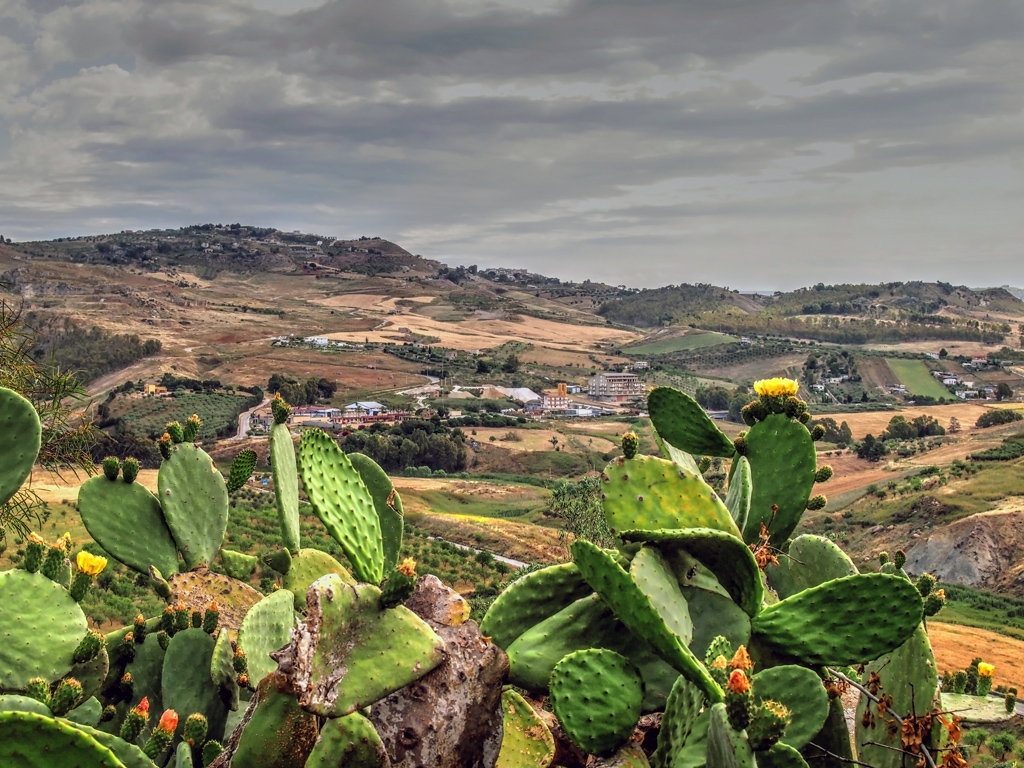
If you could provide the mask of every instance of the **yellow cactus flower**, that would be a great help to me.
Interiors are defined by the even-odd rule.
[[[729,663],[729,667],[733,669],[750,670],[753,666],[753,662],[745,647],[741,645],[738,649]]]
[[[723,670],[727,669],[728,662],[724,655],[719,654],[714,660],[711,665],[711,668],[716,669]]]
[[[76,564],[79,572],[95,577],[103,571],[107,564],[107,559],[103,557],[94,555],[84,550],[78,553],[76,560]]]
[[[796,395],[800,386],[797,381],[791,379],[781,378],[771,378],[773,379],[759,380],[753,383],[754,389],[759,396],[764,396],[775,397]]]
[[[985,677],[992,677],[994,672],[994,665],[987,663],[979,663],[978,668],[978,672],[980,676]]]
[[[407,577],[411,578],[416,576],[416,561],[412,558],[406,558],[396,567],[399,572]]]
[[[38,534],[33,532],[29,534],[29,542],[33,544],[45,545],[45,540]]]

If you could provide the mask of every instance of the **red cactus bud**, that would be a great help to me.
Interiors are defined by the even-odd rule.
[[[737,694],[746,694],[750,689],[750,683],[745,673],[739,669],[734,669],[729,678],[727,687],[730,692]]]
[[[164,711],[156,727],[161,730],[169,734],[173,734],[177,727],[178,723],[178,714],[173,710],[169,709]]]
[[[144,697],[134,709],[134,711],[140,714],[148,714],[150,707],[148,697]]]

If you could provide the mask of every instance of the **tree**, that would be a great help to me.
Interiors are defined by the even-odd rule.
[[[576,482],[563,481],[554,489],[550,506],[551,512],[564,521],[564,526],[559,535],[560,541],[567,549],[571,539],[582,539],[604,547],[614,546],[614,542],[602,509],[600,479],[595,475]]]
[[[950,420],[947,432],[950,434],[955,434],[960,432],[962,428],[960,423],[958,419],[954,416],[950,418]]]
[[[491,367],[487,361],[480,357],[477,361],[476,373],[481,374],[487,374],[491,372]]]
[[[1011,733],[1005,731],[996,734],[989,739],[988,746],[993,755],[1000,761],[1004,760],[1007,754],[1011,752],[1016,745],[1016,740]]]
[[[1000,382],[996,388],[996,398],[1001,401],[1013,397],[1014,391],[1007,382]]]
[[[938,354],[941,359],[945,359],[948,355],[948,351],[944,348],[941,348]]]
[[[520,362],[517,356],[513,353],[507,357],[502,366],[502,370],[507,373],[518,373],[520,366]]]
[[[878,461],[889,452],[883,441],[877,439],[869,433],[865,437],[861,444],[857,447],[857,454],[859,458],[874,462]]]

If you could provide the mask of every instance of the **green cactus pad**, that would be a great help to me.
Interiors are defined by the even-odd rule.
[[[652,757],[652,766],[672,766],[676,755],[680,752],[689,739],[703,707],[704,697],[699,688],[680,675],[675,683],[667,700],[657,740],[657,748]]]
[[[633,580],[665,622],[670,631],[680,638],[681,642],[688,647],[693,635],[693,625],[687,603],[680,590],[678,582],[656,548],[644,547],[635,556],[630,565],[629,573]]]
[[[0,466],[0,507],[16,494],[31,472],[41,445],[41,426],[37,413],[29,401],[13,390],[0,387],[0,455],[4,459]]]
[[[684,743],[675,749],[674,753],[670,755],[663,755],[659,750],[652,755],[651,764],[654,768],[705,768],[707,755],[707,744],[710,721],[711,707],[706,707],[702,713],[698,716]]]
[[[90,535],[113,557],[137,571],[147,574],[149,566],[155,566],[163,575],[178,571],[178,558],[175,542],[165,521],[159,499],[139,482],[127,483],[120,478],[112,482],[101,475],[88,480],[79,488],[78,505],[83,522]]]
[[[638,637],[644,638],[665,661],[702,688],[707,698],[713,701],[721,701],[723,694],[704,666],[700,664],[679,636],[673,633],[647,597],[612,557],[591,543],[583,540],[576,540],[571,547],[574,560],[584,577],[599,596],[609,605],[620,621]]]
[[[330,573],[338,575],[345,583],[354,584],[355,582],[348,570],[329,554],[316,549],[300,549],[293,557],[287,574],[283,578],[283,587],[294,594],[294,606],[297,611],[305,611],[306,605],[306,593],[310,585],[319,578]]]
[[[743,530],[743,538],[748,544],[758,541],[762,522],[768,528],[773,546],[779,546],[789,538],[803,515],[815,481],[816,455],[814,444],[806,427],[782,414],[775,413],[755,424],[746,434],[746,455],[750,463],[753,490],[747,520]],[[772,508],[774,504],[778,507],[773,517]]]
[[[354,453],[347,456],[358,472],[371,495],[376,512],[378,516],[384,553],[384,573],[390,573],[397,566],[402,545],[404,526],[404,510],[401,499],[391,480],[379,465],[370,458],[360,453]]]
[[[75,728],[90,736],[103,746],[110,750],[119,761],[127,768],[153,768],[154,764],[136,744],[130,744],[117,736],[98,729],[96,727],[78,723],[73,723]]]
[[[688,528],[684,529],[645,531],[623,531],[620,536],[627,541],[646,541],[663,550],[684,549],[714,573],[720,583],[734,600],[748,615],[753,616],[760,610],[764,595],[760,572],[751,550],[737,537],[717,530],[704,528]]]
[[[28,712],[42,715],[46,717],[53,717],[50,709],[43,703],[31,697],[14,694],[0,695],[0,713],[7,712]]]
[[[793,539],[786,554],[779,554],[779,566],[769,564],[765,569],[769,582],[782,600],[805,590],[831,580],[857,574],[858,570],[851,560],[839,547],[829,540],[820,536],[806,534]]]
[[[758,704],[765,700],[773,700],[782,704],[789,709],[792,719],[786,729],[781,741],[796,749],[802,748],[820,731],[828,715],[829,703],[828,696],[818,674],[807,668],[794,665],[783,665],[757,672],[753,678],[753,692],[755,700]]]
[[[307,594],[307,625],[299,629],[299,642],[309,642],[314,650],[309,667],[295,672],[300,704],[308,710],[326,717],[338,717],[352,713],[425,675],[444,660],[444,643],[424,621],[403,606],[380,610],[380,589],[368,584],[347,585],[336,574],[323,577],[314,583]],[[338,668],[347,668],[347,674],[339,678]]]
[[[178,743],[174,753],[174,760],[168,763],[169,768],[173,765],[173,768],[194,768],[194,763],[192,759],[192,752],[191,747],[183,741]]]
[[[304,765],[314,746],[317,735],[317,717],[301,709],[294,695],[279,688],[281,684],[280,675],[272,675],[261,681],[257,691],[257,705],[250,720],[244,727],[231,760],[231,768],[295,768]]]
[[[102,705],[96,697],[92,696],[83,701],[80,705],[67,714],[66,718],[68,721],[77,725],[83,725],[94,727],[98,725],[102,714]]]
[[[803,751],[805,758],[821,768],[847,768],[854,759],[851,739],[841,697],[830,701],[829,713],[823,728],[813,738],[811,744],[805,747]],[[823,750],[838,756],[839,759],[825,756]]]
[[[703,659],[714,638],[720,636],[726,637],[734,648],[748,643],[751,635],[751,619],[732,599],[719,593],[693,587],[682,587],[681,591],[688,604],[691,616],[697,618],[694,624],[694,633],[689,648],[698,659]]]
[[[726,598],[731,599],[728,592],[719,582],[713,572],[684,550],[677,548],[663,548],[661,551],[667,565],[671,568],[681,587],[693,587],[717,593]]]
[[[872,673],[877,673],[881,679],[882,691],[892,697],[891,711],[902,717],[930,712],[937,694],[938,677],[936,664],[927,634],[920,624],[904,644],[867,665],[861,682],[866,685]],[[879,717],[875,729],[864,728],[862,721],[868,698],[861,695],[857,710],[856,742],[859,759],[879,768],[900,768],[902,755],[884,746],[865,745],[866,740],[898,748],[900,736],[890,737]],[[872,711],[877,715],[877,708],[872,704]]]
[[[212,682],[221,689],[224,698],[229,710],[234,711],[238,709],[239,701],[239,687],[237,681],[237,675],[233,666],[233,651],[229,633],[227,629],[221,629],[218,634],[215,643],[210,672]]]
[[[220,694],[220,688],[212,682],[210,670],[216,641],[210,635],[197,628],[190,628],[176,633],[171,639],[164,658],[161,695],[163,707],[179,712],[180,717],[178,729],[179,735],[185,723],[185,714],[202,714],[207,718],[209,738],[219,739],[223,736],[226,719],[227,708]],[[146,643],[155,638],[147,638]]]
[[[734,460],[730,471],[728,492],[725,500],[725,504],[740,530],[744,529],[749,513],[753,489],[749,460],[744,456],[739,456]]]
[[[808,764],[798,750],[783,741],[772,745],[768,750],[757,753],[757,768],[808,768]]]
[[[503,715],[503,735],[500,751],[494,768],[548,768],[555,758],[555,743],[551,732],[525,699],[511,687],[502,692],[501,702]]]
[[[648,394],[648,407],[652,422],[659,435],[668,443],[690,454],[731,458],[735,453],[733,442],[722,432],[704,410],[692,397],[677,389],[666,387],[657,387]]]
[[[225,481],[208,454],[189,442],[171,446],[170,456],[161,463],[158,475],[159,498],[167,525],[183,557],[186,568],[190,570],[203,563],[212,562],[223,542],[228,516],[228,495]]]
[[[729,724],[725,704],[719,703],[710,706],[710,719],[707,740],[707,766],[715,768],[756,768],[753,752],[744,732],[737,732]]]
[[[270,460],[274,485],[275,500],[282,532],[282,541],[285,547],[293,553],[298,551],[300,547],[298,483],[297,467],[294,446],[288,424],[275,424],[271,427],[270,438]]]
[[[501,648],[507,650],[512,643],[527,630],[593,591],[573,563],[550,566],[528,574],[512,583],[491,605],[480,624],[480,631]]]
[[[613,532],[628,530],[651,530],[696,527],[712,528],[739,536],[739,531],[730,514],[709,485],[699,476],[688,474],[673,463],[656,457],[645,456],[629,460],[619,458],[608,465],[602,474],[602,496],[605,515]]]
[[[109,673],[109,655],[104,645],[94,658],[86,662],[75,663],[69,672],[67,677],[74,677],[82,686],[84,699],[97,694]]]
[[[654,429],[653,434],[664,459],[674,462],[681,470],[693,475],[701,475],[696,461],[692,455],[673,446],[662,439]]]
[[[642,682],[636,667],[620,654],[604,649],[586,649],[567,655],[557,664],[552,672],[549,684],[552,708],[567,735],[574,744],[589,753],[603,753],[611,751],[622,745],[631,735],[640,717],[643,694]]]
[[[255,451],[251,449],[244,449],[237,454],[231,466],[227,483],[227,488],[229,493],[233,493],[243,487],[251,477],[257,462],[257,455]]]
[[[288,643],[292,630],[295,625],[294,595],[286,589],[280,589],[265,597],[249,610],[242,622],[238,635],[238,645],[244,649],[248,659],[250,678],[256,682],[277,668],[277,664],[269,655]]]
[[[765,608],[752,621],[752,630],[758,639],[776,652],[793,656],[808,664],[845,666],[875,659],[905,642],[920,623],[923,615],[922,600],[914,585],[900,576],[881,574],[859,574],[830,581]]]
[[[0,691],[24,691],[32,678],[41,677],[50,682],[56,681],[71,669],[75,650],[88,629],[85,615],[66,590],[40,573],[13,570],[0,573]]]
[[[300,442],[299,461],[304,488],[316,513],[332,536],[340,545],[353,566],[354,574],[358,580],[376,585],[384,578],[384,553],[379,519],[369,492],[361,477],[334,439],[320,429],[305,431]]]
[[[131,673],[133,682],[132,697],[130,703],[131,707],[138,705],[144,697],[148,698],[151,712],[159,714],[164,710],[162,697],[163,685],[162,679],[165,656],[165,651],[160,645],[158,636],[154,633],[145,637],[144,642],[136,645],[135,659],[126,665],[125,671]]]
[[[221,564],[228,576],[240,580],[247,580],[251,575],[258,564],[258,560],[255,556],[223,548],[220,551]]]
[[[125,768],[124,764],[108,749],[91,736],[69,723],[33,713],[23,712],[0,712],[0,764],[7,768]]]
[[[304,768],[383,768],[390,765],[390,759],[372,723],[365,717],[357,712],[347,716],[328,720],[321,730],[315,746],[304,764]]]
[[[596,764],[603,768],[650,768],[650,763],[642,748],[637,744],[633,742],[628,742],[612,755]]]

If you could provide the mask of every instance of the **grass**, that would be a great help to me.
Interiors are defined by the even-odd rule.
[[[936,398],[951,398],[952,396],[946,387],[934,378],[923,361],[906,359],[886,358],[888,364],[902,384],[906,386],[909,393],[916,395],[928,396]]]
[[[739,342],[739,338],[734,336],[715,332],[705,332],[701,333],[691,333],[686,335],[625,348],[623,351],[631,356],[666,354],[729,343]]]
[[[980,628],[1006,635],[1024,641],[1024,600],[997,594],[961,585],[941,584],[947,596],[946,604],[936,618],[943,622]]]
[[[194,413],[199,415],[203,422],[199,435],[200,439],[213,439],[237,423],[238,415],[249,407],[250,399],[249,395],[235,395],[223,393],[191,393],[176,397],[146,397],[138,396],[116,398],[111,410],[113,415],[121,417],[136,434],[154,436],[162,434],[168,422],[177,421],[183,423]]]

